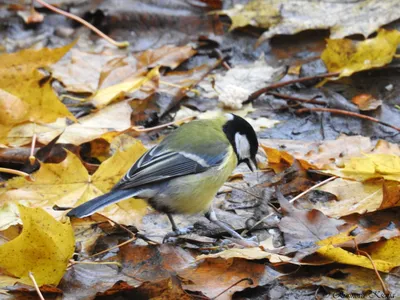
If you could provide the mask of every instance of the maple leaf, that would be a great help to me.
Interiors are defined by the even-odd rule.
[[[28,121],[41,123],[52,122],[61,117],[67,117],[75,119],[62,102],[60,102],[52,88],[51,83],[48,79],[43,84],[41,81],[44,77],[37,69],[46,67],[60,59],[75,43],[60,48],[52,49],[44,48],[40,50],[23,50],[16,53],[0,55],[0,89],[14,96],[14,103],[20,103],[14,109],[14,115],[18,115],[18,118],[14,118],[12,124],[0,125],[0,140],[3,139],[14,124]],[[0,109],[4,104],[4,100],[0,100]],[[3,93],[0,97],[5,97]],[[15,100],[15,97],[21,100]]]
[[[69,152],[65,160],[58,164],[43,163],[38,171],[33,174],[35,181],[31,183],[22,177],[14,178],[8,181],[5,188],[0,189],[0,203],[2,203],[0,210],[0,228],[4,229],[11,225],[19,222],[18,215],[10,216],[10,209],[17,203],[21,203],[33,207],[41,207],[58,219],[62,217],[66,212],[54,211],[52,208],[55,204],[64,207],[70,207],[75,206],[104,193],[109,191],[120,178],[126,173],[129,168],[146,150],[144,146],[138,141],[137,141],[125,150],[119,151],[107,160],[103,162],[94,174],[90,175],[77,156]],[[146,205],[143,201],[136,199],[124,201],[108,207],[101,211],[102,214],[111,218],[117,222],[127,224],[140,224],[140,217],[144,212]],[[4,215],[8,216],[6,219]]]
[[[63,224],[57,221],[50,215],[40,208],[30,208],[20,205],[18,207],[21,217],[23,225],[22,233],[14,239],[0,246],[0,267],[4,270],[16,277],[14,280],[25,284],[32,285],[32,281],[27,273],[32,272],[38,285],[50,284],[57,285],[63,276],[70,258],[72,257],[75,247],[74,234],[72,228],[69,223]]]

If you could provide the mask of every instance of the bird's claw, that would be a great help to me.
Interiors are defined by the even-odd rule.
[[[180,229],[167,233],[163,239],[163,243],[169,242],[168,241],[168,239],[174,237],[176,237],[189,234],[193,232],[194,230],[194,226],[190,226]]]

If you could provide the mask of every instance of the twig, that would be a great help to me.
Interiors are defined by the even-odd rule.
[[[133,126],[131,129],[137,132],[147,132],[155,130],[164,128],[169,126],[174,125],[192,120],[196,117],[190,116],[192,117],[188,117],[175,121],[160,125],[154,127],[146,128]]]
[[[29,160],[31,165],[35,165],[34,164],[36,160],[36,159],[34,155],[36,143],[37,138],[36,129],[36,122],[34,125],[34,132],[33,134],[31,146]]]
[[[93,258],[94,257],[110,251],[114,249],[118,248],[133,241],[137,239],[136,236],[135,236],[119,244],[101,251],[89,256],[84,258],[85,259]]]
[[[355,239],[353,239],[355,246],[356,252],[357,250],[358,255],[362,254],[366,256],[370,261],[373,268],[377,276],[377,277],[381,284],[383,292],[387,297],[390,295],[390,291],[383,280],[379,273],[375,264],[375,263],[370,255],[365,251],[359,249],[358,246],[358,245]]]
[[[45,300],[45,299],[42,294],[34,277],[33,273],[30,271],[29,270],[28,275],[32,281],[34,285],[36,291],[38,295],[41,300]]]
[[[305,99],[292,96],[278,93],[274,92],[269,92],[266,94],[272,95],[279,98],[287,100],[290,100],[298,102],[315,104],[324,105],[328,104],[327,103],[323,101],[319,101],[314,99]]]
[[[118,47],[119,48],[125,48],[129,46],[129,42],[125,41],[121,42],[118,42],[106,35],[98,29],[83,19],[73,14],[66,12],[51,5],[42,0],[34,0],[36,1],[43,6],[52,11],[67,17],[76,21],[82,24],[87,27],[91,30],[93,31],[102,38],[106,40],[110,43]]]
[[[216,296],[210,299],[214,300],[220,296],[225,293],[230,289],[235,286],[244,281],[248,281],[249,285],[253,285],[254,283],[252,279],[250,278],[244,278],[240,280],[230,286],[224,290]]]
[[[311,187],[305,191],[301,193],[289,201],[291,203],[292,203],[305,195],[315,189],[337,178],[336,176],[333,176]],[[260,224],[266,219],[274,214],[272,213],[269,214],[257,222],[248,230],[244,230],[241,235],[243,236]],[[281,211],[280,207],[278,210]]]
[[[355,117],[371,121],[389,127],[398,131],[400,131],[400,128],[395,126],[379,120],[375,118],[357,113],[338,109],[324,108],[303,108],[297,110],[296,113],[301,113],[309,111],[316,111],[327,112],[331,113],[344,115],[348,116]]]
[[[0,172],[5,173],[21,176],[28,178],[28,180],[34,181],[33,180],[33,179],[30,175],[30,174],[17,170],[6,168],[4,168],[0,167]]]
[[[255,92],[250,95],[247,100],[242,103],[245,104],[253,101],[260,96],[265,93],[270,91],[271,90],[278,88],[296,83],[306,82],[311,80],[318,79],[326,78],[338,76],[341,72],[336,72],[332,73],[328,73],[311,76],[298,78],[296,79],[290,80],[288,81],[280,82],[270,85]]]

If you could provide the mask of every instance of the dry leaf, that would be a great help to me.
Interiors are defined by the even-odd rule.
[[[69,261],[72,257],[75,248],[74,235],[72,228],[69,223],[63,224],[57,221],[41,208],[30,208],[19,205],[19,210],[23,225],[22,233],[16,238],[0,247],[0,267],[16,277],[15,281],[30,285],[34,285],[33,284],[27,273],[32,272],[38,285],[49,284],[57,285],[63,276]]]

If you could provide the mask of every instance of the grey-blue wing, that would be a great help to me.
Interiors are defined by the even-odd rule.
[[[223,151],[216,157],[210,158],[183,152],[163,151],[162,147],[156,146],[144,154],[131,168],[117,185],[112,189],[129,189],[167,180],[181,176],[199,173],[203,172],[212,167],[222,162],[227,152]]]

